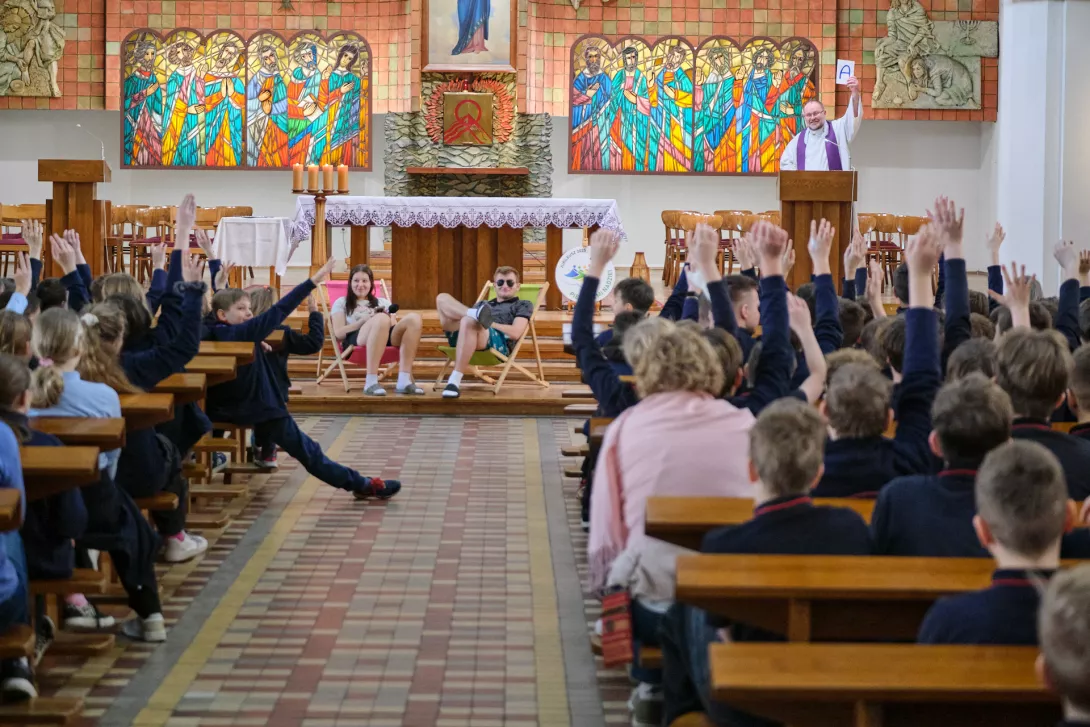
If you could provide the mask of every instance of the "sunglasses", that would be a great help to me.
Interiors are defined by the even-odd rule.
[[[494,285],[498,288],[501,287],[506,287],[513,288],[517,283],[517,281],[513,279],[500,279],[495,281]]]

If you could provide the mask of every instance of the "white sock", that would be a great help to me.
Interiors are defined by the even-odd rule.
[[[411,374],[403,372],[398,374],[397,387],[400,388],[405,388],[409,386],[413,383]]]
[[[462,372],[457,371],[453,371],[450,375],[448,379],[448,384],[451,384],[455,386],[460,386],[461,381],[463,376]]]
[[[466,313],[465,316],[472,319],[476,321],[479,320],[479,308],[469,308]]]
[[[365,388],[369,388],[374,385],[378,384],[378,376],[376,373],[375,375],[367,374],[365,382]]]

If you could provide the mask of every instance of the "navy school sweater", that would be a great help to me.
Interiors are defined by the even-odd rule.
[[[828,440],[825,450],[825,473],[811,494],[816,497],[873,496],[887,483],[897,477],[919,474],[930,474],[934,467],[934,459],[927,443],[931,428],[931,404],[941,384],[937,331],[937,316],[932,309],[914,308],[906,311],[906,340],[903,379],[894,406],[894,415],[898,423],[895,438],[889,439],[882,436]]]
[[[73,540],[82,537],[87,527],[88,514],[79,488],[41,499],[27,502],[24,522],[20,529],[25,551],[29,579],[62,579],[71,577],[74,566],[74,555]],[[27,416],[8,410],[0,410],[0,419],[8,424],[23,446],[64,446],[55,436],[30,429]]]
[[[322,313],[317,311],[309,313],[308,320],[308,334],[302,334],[285,325],[281,325],[276,328],[284,331],[283,345],[279,349],[263,353],[269,360],[275,383],[283,399],[287,401],[291,384],[287,369],[289,355],[312,355],[318,353],[324,345],[324,327]]]
[[[999,569],[994,572],[991,586],[982,590],[941,598],[928,611],[920,628],[917,641],[922,644],[1000,645],[1037,645],[1037,614],[1040,598],[1033,578],[1046,582],[1055,571],[1034,571],[1032,577],[1029,571],[1013,569]]]
[[[792,359],[795,355],[790,342],[790,326],[787,302],[787,287],[783,276],[769,276],[761,279],[759,284],[760,308],[762,315],[762,346],[754,386],[744,393],[727,399],[735,407],[749,409],[755,416],[772,402],[787,395],[791,388],[791,369]],[[716,326],[738,337],[744,331],[738,327],[725,283],[710,283],[708,287]]]
[[[1048,422],[1025,417],[1015,418],[1012,430],[1013,439],[1033,441],[1043,445],[1057,457],[1064,472],[1070,497],[1080,503],[1090,496],[1090,439],[1052,430]]]
[[[683,312],[683,307],[688,289],[686,274],[684,267],[676,284],[660,311],[659,316],[674,321],[681,320]],[[603,348],[613,339],[613,328],[608,328],[596,337],[597,344]]]
[[[974,489],[975,467],[945,469],[934,476],[922,475],[899,477],[881,489],[872,515],[870,527],[875,555],[934,557],[989,557],[988,551],[979,543],[972,522],[976,513]]]
[[[622,382],[611,363],[605,356],[593,333],[593,318],[598,279],[586,276],[573,312],[572,327],[572,344],[583,380],[591,389],[598,403],[597,416],[615,417],[639,401],[634,387]]]
[[[281,394],[270,362],[259,348],[252,363],[238,368],[234,379],[209,388],[206,403],[207,414],[214,421],[223,421],[238,424],[254,424],[287,416],[286,399]],[[211,315],[206,318],[202,336],[203,340],[228,341],[248,341],[257,346],[295,310],[317,286],[308,279],[284,296],[266,312],[238,325],[222,324]]]
[[[825,356],[841,348],[843,340],[843,331],[839,316],[839,299],[836,293],[831,274],[813,276],[815,303],[815,316],[813,328],[819,347]],[[788,387],[793,390],[799,388],[810,375],[804,354],[801,350],[795,354],[797,363],[794,375]],[[763,329],[764,324],[765,309],[762,301],[761,309]]]

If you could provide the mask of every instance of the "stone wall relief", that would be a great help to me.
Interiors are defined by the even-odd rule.
[[[61,97],[61,91],[57,79],[59,62],[65,45],[66,32],[56,21],[57,11],[53,0],[4,0],[0,6],[0,96]]]
[[[998,23],[993,21],[931,21],[919,0],[891,0],[887,16],[888,36],[878,40],[875,49],[876,81],[872,96],[872,107],[877,108],[908,109],[981,109],[981,57],[998,57]]]

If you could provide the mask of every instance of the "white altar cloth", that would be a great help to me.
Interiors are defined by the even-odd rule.
[[[226,264],[249,267],[275,267],[277,275],[284,275],[293,249],[289,237],[292,221],[285,217],[224,217],[218,222],[213,247],[214,255]]]
[[[610,199],[448,197],[395,197],[331,196],[326,200],[326,221],[335,226],[440,226],[448,228],[463,226],[472,228],[487,226],[584,228],[596,225],[604,229],[613,230],[624,236],[616,201]],[[292,241],[297,242],[308,237],[315,220],[314,196],[298,196],[291,232]]]

